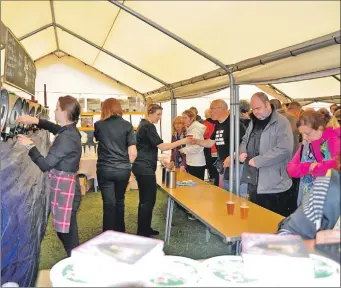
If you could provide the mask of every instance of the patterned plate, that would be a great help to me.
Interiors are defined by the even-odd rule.
[[[193,286],[198,282],[205,272],[204,266],[199,262],[188,258],[175,256],[165,256],[163,260],[158,264],[159,268],[150,276],[148,286],[161,287],[189,287]]]
[[[53,287],[70,287],[91,286],[90,284],[85,281],[81,279],[80,275],[78,275],[71,260],[71,258],[67,258],[62,260],[53,266],[50,272],[50,279]]]
[[[313,260],[314,264],[315,276],[315,280],[313,284],[314,285],[318,286],[322,285],[332,287],[330,286],[336,287],[340,287],[340,265],[334,261],[329,259],[325,257],[314,254],[310,254],[310,258]]]
[[[214,257],[207,260],[203,263],[208,269],[208,270],[212,272],[214,276],[212,280],[216,282],[218,286],[255,286],[258,284],[258,280],[254,279],[248,279],[244,277],[243,265],[242,256],[217,256],[219,257]]]

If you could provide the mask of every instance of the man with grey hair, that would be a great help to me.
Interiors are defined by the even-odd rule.
[[[248,190],[250,194],[250,200],[254,203],[281,215],[287,216],[297,208],[293,205],[296,201],[292,187],[292,179],[287,175],[286,166],[292,157],[293,147],[293,136],[289,121],[284,116],[280,115],[270,103],[266,94],[262,92],[256,92],[251,99],[251,107],[253,112],[251,115],[251,121],[240,145],[240,161],[244,163],[244,169],[242,177],[242,181],[248,183]]]
[[[229,163],[230,147],[230,119],[229,115],[228,106],[226,102],[221,99],[213,100],[210,106],[210,112],[212,120],[216,120],[217,122],[215,126],[215,129],[210,139],[201,140],[197,139],[192,139],[192,144],[196,144],[207,148],[211,148],[215,144],[217,149],[218,159],[217,167],[220,173],[220,174],[224,174],[224,189],[229,190],[229,170],[226,164],[228,160]],[[245,130],[242,124],[240,124],[240,137],[242,138],[245,132]]]

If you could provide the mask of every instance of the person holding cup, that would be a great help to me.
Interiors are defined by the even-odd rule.
[[[184,148],[180,149],[180,153],[186,154],[186,159],[187,169],[190,174],[204,181],[205,170],[206,166],[206,162],[204,152],[204,148],[198,145],[187,144]],[[187,133],[186,138],[191,139],[196,138],[194,139],[199,139],[203,140],[206,127],[205,125],[199,123],[196,119],[196,114],[189,110],[185,110],[182,115],[184,120],[184,124],[186,125],[187,129]]]
[[[181,173],[186,171],[186,158],[185,154],[180,153],[180,152],[178,148],[180,148],[178,147],[174,149],[172,149],[171,158],[171,162],[167,165],[168,169],[176,168],[180,168]],[[186,137],[186,128],[183,117],[182,116],[178,116],[174,118],[172,126],[173,134],[172,138],[172,142],[175,142],[182,139]],[[180,146],[182,148],[186,146]]]
[[[159,232],[151,228],[152,214],[156,199],[156,195],[157,187],[155,171],[156,171],[158,156],[158,149],[165,151],[173,149],[181,145],[186,145],[189,140],[185,138],[171,143],[163,143],[163,141],[158,134],[155,126],[161,118],[163,108],[157,104],[150,104],[147,109],[147,114],[146,119],[142,119],[137,129],[136,136],[137,147],[138,155],[132,167],[132,171],[136,178],[139,190],[138,222],[137,234],[141,236],[149,237],[153,235],[158,235]]]

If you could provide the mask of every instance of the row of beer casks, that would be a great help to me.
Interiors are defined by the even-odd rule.
[[[49,119],[49,109],[46,108],[38,103],[32,101],[19,96],[13,93],[9,92],[5,89],[1,89],[0,101],[1,123],[1,128],[0,133],[7,133],[18,125],[16,122],[17,118],[22,115],[28,115],[44,119]]]

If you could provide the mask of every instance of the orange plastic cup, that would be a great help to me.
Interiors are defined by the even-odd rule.
[[[242,204],[240,207],[240,215],[242,220],[244,220],[248,219],[249,206],[246,204]]]
[[[227,211],[228,215],[232,215],[234,214],[235,202],[233,201],[229,201],[225,203],[227,204]]]

